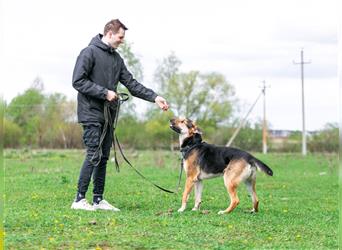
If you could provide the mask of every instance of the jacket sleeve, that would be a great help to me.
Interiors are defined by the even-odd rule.
[[[121,68],[120,77],[119,81],[127,88],[132,95],[141,99],[152,102],[155,102],[155,98],[158,96],[153,90],[146,87],[133,78],[132,74],[128,71],[122,59],[121,64]]]
[[[105,100],[107,93],[107,89],[93,82],[89,79],[89,75],[92,70],[94,61],[93,62],[91,51],[89,48],[85,48],[80,54],[77,59],[75,67],[73,72],[72,83],[73,87],[79,92],[85,95],[88,95],[96,98]]]

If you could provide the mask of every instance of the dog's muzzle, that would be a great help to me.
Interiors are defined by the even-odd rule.
[[[181,133],[181,130],[177,127],[172,124],[170,124],[170,128],[174,131],[179,134]]]

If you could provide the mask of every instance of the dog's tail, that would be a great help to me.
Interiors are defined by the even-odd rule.
[[[270,167],[269,168],[266,164],[259,160],[255,158],[253,158],[252,161],[253,165],[254,165],[260,170],[266,173],[267,175],[272,176],[273,176],[273,172]]]

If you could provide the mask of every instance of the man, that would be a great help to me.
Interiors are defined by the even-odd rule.
[[[124,42],[125,32],[128,28],[117,19],[113,19],[105,25],[103,35],[99,34],[93,38],[88,46],[81,51],[77,59],[72,78],[73,87],[78,91],[78,105],[77,109],[78,117],[78,122],[82,124],[83,128],[83,140],[86,147],[86,156],[80,172],[78,183],[78,191],[75,199],[71,207],[73,209],[80,209],[93,211],[99,209],[115,211],[121,211],[106,201],[103,197],[105,182],[107,161],[109,157],[113,134],[109,127],[104,131],[105,118],[104,115],[104,105],[106,101],[116,104],[118,100],[118,96],[116,92],[118,83],[121,82],[129,91],[134,96],[150,102],[154,102],[164,111],[168,110],[168,105],[165,99],[159,96],[152,90],[145,87],[134,79],[132,75],[127,69],[122,58],[116,51],[119,45]],[[90,181],[92,175],[93,177],[93,206],[88,203],[85,197]],[[111,117],[115,117],[115,109],[111,109]],[[100,138],[105,132],[105,136],[100,144]]]

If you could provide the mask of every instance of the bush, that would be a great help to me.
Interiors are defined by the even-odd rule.
[[[308,144],[309,151],[314,152],[337,152],[339,148],[339,132],[338,125],[333,123],[330,123],[326,125],[324,129],[313,135]]]
[[[6,119],[4,119],[4,124],[3,122],[4,130],[4,145],[2,145],[6,148],[16,148],[20,146],[21,144],[22,134],[22,130],[17,124]]]

